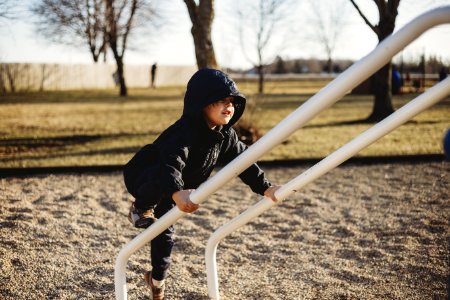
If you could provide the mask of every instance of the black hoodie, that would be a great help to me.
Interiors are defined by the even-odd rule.
[[[151,194],[160,194],[160,197],[171,199],[172,194],[177,191],[187,189],[195,189],[208,178],[217,163],[226,164],[231,161],[246,149],[246,145],[239,140],[235,131],[231,126],[237,122],[244,112],[246,99],[238,90],[234,81],[221,71],[210,69],[201,69],[194,74],[188,83],[184,99],[184,109],[181,118],[169,127],[151,144],[143,147],[125,167],[124,172],[126,186],[131,194],[137,198],[151,198],[150,191],[145,186],[150,180],[153,187],[158,186],[159,193],[152,190]],[[208,127],[202,113],[204,107],[214,102],[230,96],[234,97],[235,112],[229,123],[224,126],[220,126],[213,130]],[[262,195],[270,185],[263,172],[257,165],[255,163],[238,176],[255,192]]]

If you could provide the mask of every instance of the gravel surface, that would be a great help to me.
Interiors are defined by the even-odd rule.
[[[223,240],[218,248],[217,258],[219,273],[221,299],[448,299],[450,228],[449,224],[450,208],[449,195],[450,163],[445,162],[366,164],[348,164],[338,168],[315,181]],[[114,299],[114,263],[120,249],[139,232],[128,223],[126,215],[131,198],[125,191],[121,174],[64,174],[0,179],[0,299]],[[208,238],[214,230],[260,199],[237,179],[209,198],[197,212],[182,219],[176,225],[176,244],[173,254],[173,261],[167,281],[167,299],[208,299],[204,258],[204,249]],[[129,299],[149,299],[149,294],[144,285],[142,274],[150,268],[148,246],[131,255],[127,271],[128,291]],[[276,184],[285,182],[307,169],[308,164],[290,167],[265,167],[268,177]]]

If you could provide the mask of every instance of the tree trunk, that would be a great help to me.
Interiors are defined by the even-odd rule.
[[[374,100],[373,109],[370,115],[367,119],[367,121],[372,122],[377,122],[382,120],[389,115],[395,111],[392,104],[391,81],[391,62],[390,62],[384,66],[373,75],[372,74],[371,81],[372,91],[374,96]]]
[[[44,85],[46,77],[46,65],[44,64],[42,64],[41,71],[41,77],[42,75],[40,86],[39,91],[44,91]]]
[[[6,68],[6,73],[10,87],[10,92],[14,93],[16,91],[15,84],[15,77],[12,71],[11,70],[10,66],[6,64],[5,66]]]
[[[383,119],[394,111],[392,103],[391,84],[391,64],[390,62],[371,77],[371,87],[374,94],[374,102],[372,114],[367,119],[367,121],[376,122]],[[379,21],[376,26],[372,25],[365,15],[362,12],[354,0],[350,0],[353,5],[369,27],[376,33],[380,44],[381,41],[394,32],[396,18],[398,14],[398,7],[401,0],[374,0],[375,4],[377,7],[379,15]]]
[[[195,51],[197,63],[199,69],[207,67],[217,69],[217,63],[215,58],[215,54],[211,39],[210,33],[205,31],[203,27],[193,25],[191,32],[194,38]]]
[[[330,75],[333,71],[333,66],[332,68],[333,63],[331,57],[329,57],[327,61],[327,70]]]
[[[119,96],[123,97],[127,97],[127,89],[124,76],[123,60],[123,56],[125,49],[125,40],[123,43],[122,47],[122,51],[119,55],[117,24],[118,20],[115,19],[115,15],[114,11],[113,0],[109,0],[105,2],[106,4],[106,12],[107,24],[106,28],[108,39],[108,43],[115,59],[117,68],[116,72],[118,81],[120,88]],[[133,9],[131,13],[133,15]],[[131,14],[130,18],[133,16]]]
[[[262,65],[260,65],[256,67],[257,69],[259,79],[258,82],[258,92],[261,96],[264,92],[264,66]]]
[[[373,106],[372,111],[370,115],[367,119],[367,121],[372,122],[376,122],[381,120],[385,118],[395,111],[392,104],[391,81],[391,63],[384,66],[371,77],[371,85],[373,90],[374,98]]]
[[[372,76],[372,86],[374,94],[374,103],[372,112],[367,121],[373,121],[375,122],[380,121],[395,111],[392,104],[391,81],[391,64],[390,62]],[[386,4],[385,0],[376,3],[379,9],[380,19],[379,23],[376,27],[376,33],[380,44],[386,37],[392,34],[395,28],[395,22],[398,12],[397,10],[400,0],[388,0]]]
[[[214,16],[214,0],[200,0],[198,7],[194,0],[185,0],[193,26],[191,30],[194,42],[197,65],[199,69],[207,67],[210,68],[218,68],[213,45],[211,37],[211,29]]]
[[[120,96],[124,97],[127,96],[127,89],[125,81],[123,64],[122,57],[118,57],[117,59],[116,57],[117,67],[117,72],[119,81],[120,89]]]
[[[127,89],[125,81],[124,72],[123,58],[122,56],[118,54],[118,49],[117,51],[116,43],[112,42],[114,43],[111,43],[111,49],[116,62],[117,70],[116,69],[118,81],[120,89],[119,95],[122,97],[126,97],[127,95]]]
[[[96,53],[96,49],[95,44],[94,46],[90,40],[89,41],[89,50],[93,59],[94,63],[97,63],[98,62],[98,58],[100,53],[98,54]]]
[[[0,64],[0,94],[6,94],[7,90],[6,87],[6,81],[5,76],[6,66],[2,64]]]

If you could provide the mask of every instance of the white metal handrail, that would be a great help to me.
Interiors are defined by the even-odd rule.
[[[385,119],[361,134],[301,174],[282,186],[274,195],[279,199],[284,199],[293,193],[299,190],[309,183],[328,172],[387,134],[413,117],[441,100],[450,94],[450,77],[431,88],[426,92],[398,110]],[[222,239],[272,207],[281,202],[274,202],[268,198],[263,197],[260,201],[236,217],[220,227],[212,234],[207,243],[205,254],[207,276],[208,292],[211,299],[219,299],[218,277],[217,273],[216,256],[216,252],[218,244]]]
[[[281,142],[323,110],[339,100],[348,92],[383,66],[397,53],[426,30],[437,25],[450,22],[450,6],[433,10],[418,17],[392,36],[388,37],[381,43],[368,55],[353,65],[288,116],[259,140],[221,170],[214,176],[210,178],[196,189],[190,196],[191,201],[198,204],[202,203],[206,198],[219,189],[230,180],[238,175],[256,161],[263,155]],[[176,206],[151,226],[138,235],[121,249],[118,255],[115,266],[115,291],[116,299],[127,299],[126,278],[126,267],[128,259],[131,255],[185,215]]]

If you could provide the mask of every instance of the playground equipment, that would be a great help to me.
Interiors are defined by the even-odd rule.
[[[361,134],[351,141],[328,156],[312,167],[282,186],[275,193],[276,199],[285,199],[292,193],[297,191],[309,183],[333,169],[357,153],[393,130],[424,110],[435,104],[450,94],[450,78],[447,78],[391,115],[371,128]],[[218,279],[216,261],[216,250],[219,242],[228,235],[272,207],[281,202],[276,203],[269,199],[264,197],[259,202],[219,228],[212,234],[208,241],[205,253],[207,276],[208,292],[211,299],[219,299]]]
[[[398,52],[429,28],[444,23],[450,23],[450,6],[445,6],[431,11],[419,16],[393,35],[387,38],[365,57],[353,65],[292,113],[248,149],[196,189],[191,195],[191,201],[198,204],[202,203],[209,196],[246,169],[268,151],[277,145],[323,110],[327,108],[340,99],[349,91],[383,66]],[[117,257],[115,268],[115,289],[116,299],[127,299],[126,278],[126,264],[131,255],[185,215],[186,214],[175,207],[170,211],[124,246]],[[448,87],[450,81],[446,80],[438,85],[430,97],[435,104],[449,90],[441,86]],[[282,200],[286,195],[295,191],[295,182],[292,186],[288,184],[276,192],[276,196]],[[259,210],[263,211],[269,200],[265,198],[254,207],[248,210],[250,214]],[[407,116],[416,114],[418,109],[415,104],[412,108],[407,108]],[[217,274],[215,286],[209,295],[218,298]],[[429,102],[425,100],[425,104],[418,104],[420,111],[428,107]],[[387,127],[379,131],[389,130],[391,125],[389,121]],[[215,259],[215,248],[212,257]],[[345,158],[345,156],[339,156],[339,159]],[[211,281],[208,277],[208,287]]]

